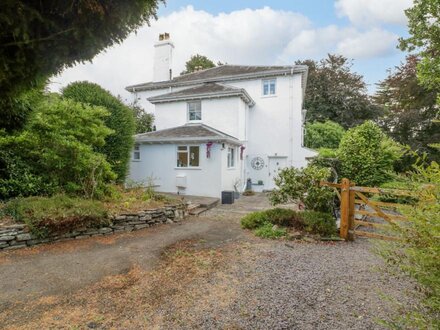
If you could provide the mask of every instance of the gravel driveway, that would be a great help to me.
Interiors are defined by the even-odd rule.
[[[120,269],[92,283],[88,280],[81,286],[70,287],[68,291],[58,291],[43,293],[34,299],[9,301],[0,312],[0,327],[7,329],[195,329],[384,329],[378,321],[396,315],[397,305],[392,301],[398,301],[401,307],[410,304],[415,300],[414,285],[406,278],[384,273],[382,260],[371,252],[371,241],[360,239],[352,243],[338,242],[314,243],[264,240],[257,238],[251,233],[240,229],[239,220],[245,208],[244,200],[233,208],[229,214],[224,206],[217,212],[210,212],[209,217],[190,220],[180,227],[175,226],[170,237],[162,238],[168,243],[155,258],[154,264],[144,258],[134,258],[129,270],[122,273]],[[125,238],[122,246],[132,247],[136,243],[137,250],[130,250],[135,254],[151,245],[139,242],[144,238],[159,242],[157,235],[166,235],[166,225],[151,234]],[[254,207],[265,207],[253,197],[248,203]],[[124,251],[118,248],[119,254],[113,254],[117,258],[124,258]],[[88,249],[89,257],[93,256],[93,245]],[[26,272],[25,265],[20,265],[22,272]],[[8,261],[10,266],[14,264],[13,258]],[[191,231],[192,226],[200,229]],[[41,259],[44,255],[36,254]]]

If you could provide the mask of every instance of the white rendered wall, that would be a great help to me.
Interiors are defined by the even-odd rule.
[[[166,192],[177,193],[176,178],[177,175],[186,175],[187,185],[185,192],[188,195],[192,195],[216,197],[221,197],[222,184],[221,175],[222,172],[221,167],[223,162],[221,149],[221,145],[215,143],[211,148],[211,156],[208,160],[206,157],[206,144],[200,144],[200,167],[196,169],[176,167],[177,159],[177,145],[171,144],[154,144],[156,145],[140,144],[141,161],[136,161],[132,160],[130,164],[129,179],[136,182],[146,183],[149,178],[154,178],[155,190],[161,192]],[[227,188],[232,189],[233,187]]]
[[[235,137],[240,140],[245,140],[245,104],[240,97],[226,97],[228,98],[209,99],[201,101],[202,120],[196,122],[200,122]],[[187,101],[180,101],[178,102],[156,104],[155,126],[157,130],[179,126],[189,123],[195,123],[196,121],[188,121],[187,114]]]
[[[240,149],[239,147],[225,144],[225,147],[222,151],[222,157],[221,155],[222,161],[221,184],[222,190],[234,190],[234,186],[238,181],[238,185],[237,187],[238,191],[242,191],[243,182],[242,171],[242,162],[239,157]],[[235,166],[231,168],[228,168],[227,160],[228,150],[229,147],[235,148]]]

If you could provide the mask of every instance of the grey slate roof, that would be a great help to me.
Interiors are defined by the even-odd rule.
[[[227,142],[238,145],[241,144],[239,140],[232,136],[201,123],[195,124],[190,123],[185,125],[156,131],[139,134],[135,135],[135,141],[139,143],[141,142],[146,143],[156,143],[201,142],[206,142],[210,141],[215,142]]]
[[[146,90],[151,90],[172,87],[190,85],[207,82],[217,82],[244,79],[250,79],[262,77],[266,77],[294,73],[301,73],[303,76],[304,83],[307,76],[308,67],[304,65],[278,66],[253,66],[231,65],[224,65],[176,77],[169,81],[157,82],[151,82],[128,86],[127,85],[126,90],[132,92]]]
[[[154,104],[157,103],[170,102],[178,100],[190,100],[206,98],[213,97],[221,97],[238,96],[242,98],[244,102],[248,103],[249,105],[253,105],[255,103],[246,91],[246,90],[230,86],[221,85],[216,83],[207,83],[189,88],[183,90],[160,95],[149,98],[148,101]]]

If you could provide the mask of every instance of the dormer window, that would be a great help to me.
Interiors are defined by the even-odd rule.
[[[188,113],[188,121],[199,121],[202,119],[201,108],[201,101],[195,101],[193,102],[189,102],[187,103]]]
[[[262,92],[263,96],[272,96],[276,94],[276,79],[267,79],[262,81]]]

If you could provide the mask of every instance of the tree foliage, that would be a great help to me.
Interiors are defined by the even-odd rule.
[[[20,132],[12,135],[0,134],[0,161],[2,165],[0,171],[0,198],[41,194],[50,194],[61,191],[92,197],[99,193],[104,191],[106,182],[113,180],[115,176],[104,156],[93,150],[105,145],[105,139],[112,131],[104,125],[103,119],[109,115],[104,108],[85,105],[68,99],[62,99],[55,95],[50,95],[33,104],[33,110],[26,127]]]
[[[121,182],[124,181],[127,174],[130,155],[134,142],[133,137],[135,130],[135,124],[132,110],[116,97],[96,84],[84,81],[85,82],[75,82],[68,85],[62,92],[64,97],[73,99],[75,101],[106,108],[110,115],[104,118],[107,127],[113,130],[113,133],[107,136],[104,145],[100,146],[97,150],[105,155],[113,170],[117,175],[117,180]]]
[[[377,92],[375,96],[375,102],[384,109],[384,116],[381,120],[381,125],[387,133],[387,134],[400,143],[410,146],[414,151],[427,153],[431,160],[439,160],[440,156],[437,150],[429,147],[430,143],[440,140],[440,131],[433,121],[435,119],[440,117],[439,106],[436,101],[439,94],[437,89],[430,89],[420,84],[417,78],[417,66],[420,61],[416,55],[411,55],[406,58],[406,62],[397,67],[394,72],[390,73],[387,78],[379,83]]]
[[[400,38],[400,49],[410,51],[420,51],[421,60],[418,64],[418,76],[422,84],[429,88],[440,89],[440,26],[439,22],[440,18],[440,4],[439,0],[414,0],[413,6],[405,11],[408,18],[409,38]]]
[[[152,131],[153,129],[154,116],[152,113],[148,113],[139,105],[137,101],[134,101],[130,106],[130,107],[132,111],[135,122],[135,133],[138,134]]]
[[[216,66],[214,62],[205,56],[197,54],[192,56],[191,57],[185,64],[185,70],[180,74],[186,74],[194,72],[198,70],[212,68]]]
[[[59,72],[63,69],[83,61],[90,60],[102,50],[125,39],[132,31],[149,22],[151,17],[155,17],[158,4],[162,0],[118,0],[100,1],[96,0],[78,1],[69,0],[63,1],[57,1],[3,0],[0,9],[0,67],[0,115],[2,119],[0,128],[12,129],[23,125],[22,121],[17,122],[21,113],[21,104],[16,104],[16,98],[26,91],[44,83],[48,77]]]
[[[323,123],[319,122],[307,123],[305,127],[305,137],[304,142],[307,147],[316,149],[323,148],[327,148],[334,149],[338,148],[340,141],[344,135],[345,131],[343,127],[337,123],[331,121],[327,121]]]
[[[298,61],[296,64],[301,64],[309,66],[309,73],[304,105],[307,110],[307,121],[313,122],[318,121],[322,122],[330,120],[340,124],[345,128],[349,128],[357,125],[368,119],[376,119],[380,114],[380,109],[373,105],[367,93],[366,86],[362,76],[351,71],[352,64],[346,57],[339,55],[333,55],[329,54],[328,57],[318,62],[313,60]]]
[[[365,123],[347,131],[341,141],[337,154],[339,160],[340,176],[348,178],[353,181],[358,185],[375,186],[382,184],[390,179],[394,164],[403,155],[403,150],[401,146],[383,133],[379,126],[371,121],[366,121]]]

